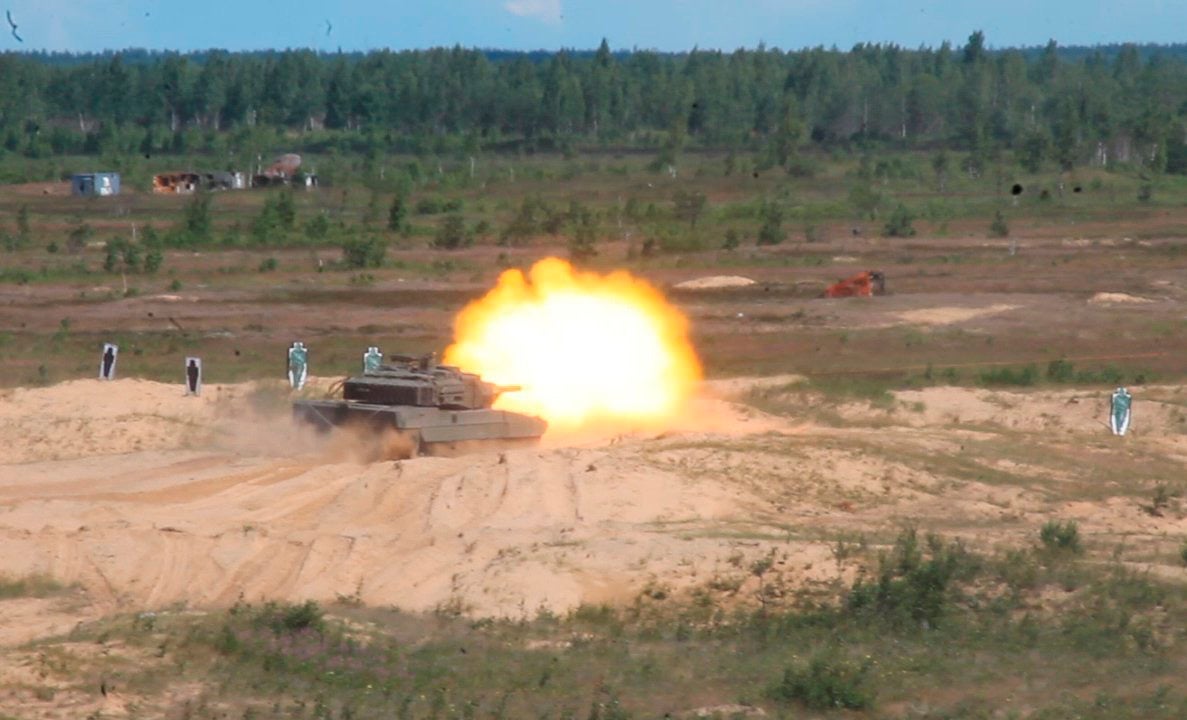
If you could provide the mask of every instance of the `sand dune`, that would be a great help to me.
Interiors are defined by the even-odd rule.
[[[781,587],[812,589],[851,581],[860,568],[832,557],[834,540],[856,532],[892,535],[905,522],[948,528],[980,543],[1026,542],[1053,513],[1069,514],[1105,536],[1163,538],[1185,531],[1187,515],[1168,512],[1154,518],[1130,498],[1151,492],[1140,475],[1107,485],[1119,496],[1104,503],[1075,504],[1060,497],[1082,483],[1081,448],[1091,448],[1097,466],[1137,453],[1167,471],[1184,463],[1182,387],[1143,388],[1135,394],[1135,432],[1125,439],[1108,436],[1103,424],[1107,392],[1081,389],[1017,393],[941,387],[900,393],[892,408],[843,403],[826,409],[848,421],[819,427],[808,420],[820,402],[799,396],[792,377],[750,382],[736,379],[711,383],[680,420],[661,432],[596,427],[578,436],[548,437],[535,448],[367,463],[341,438],[321,439],[291,424],[284,395],[259,385],[211,386],[202,398],[187,398],[174,386],[134,380],[69,382],[54,387],[11,391],[0,398],[0,539],[0,575],[46,574],[84,589],[92,614],[173,606],[224,606],[239,600],[354,600],[423,611],[445,607],[478,615],[522,616],[600,602],[631,602],[649,584],[680,592],[714,583],[744,602],[758,587],[749,567],[758,557],[774,557]],[[774,404],[783,392],[806,417],[791,422],[730,401],[753,388]]]
[[[516,615],[627,596],[654,565],[665,568],[687,556],[696,558],[703,547],[651,532],[653,523],[714,520],[739,512],[739,496],[653,466],[640,435],[590,434],[574,447],[525,449],[367,464],[293,426],[283,411],[270,414],[251,409],[252,386],[208,387],[203,398],[184,398],[179,388],[135,379],[106,383],[95,380],[9,392],[0,404],[0,430],[9,438],[0,459],[0,540],[6,549],[3,572],[15,575],[38,572],[81,584],[106,606],[159,607],[175,603],[226,605],[240,599],[332,600],[343,597],[419,610],[454,604],[482,614]],[[746,422],[722,400],[704,400],[714,405],[699,422],[717,431]],[[623,579],[626,566],[635,566],[634,580]]]

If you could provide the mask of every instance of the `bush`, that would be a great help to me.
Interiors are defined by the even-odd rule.
[[[721,248],[728,251],[736,250],[740,245],[740,238],[739,234],[735,229],[732,228],[726,231],[724,243]]]
[[[305,226],[305,233],[308,238],[315,241],[325,240],[329,234],[330,228],[330,221],[325,213],[319,213],[309,220]]]
[[[834,652],[816,653],[807,663],[801,663],[785,668],[782,679],[768,691],[773,700],[787,702],[798,702],[811,709],[822,710],[841,708],[857,710],[872,707],[874,696],[868,684],[870,666],[869,662],[858,664],[840,657]]]
[[[260,609],[253,619],[255,625],[268,628],[277,634],[294,633],[304,630],[323,631],[325,626],[324,613],[316,602],[310,600],[298,605],[279,605],[275,603],[268,603]]]
[[[186,206],[181,229],[187,240],[186,244],[191,245],[202,244],[209,241],[212,237],[211,198],[207,192],[199,192],[194,195]]]
[[[879,621],[900,628],[921,627],[925,629],[935,626],[953,603],[952,581],[973,575],[979,568],[975,559],[958,543],[944,544],[937,536],[927,536],[927,553],[921,548],[915,529],[907,529],[899,537],[890,555],[882,557],[876,582],[856,581],[846,600],[846,607],[860,618]]]
[[[258,272],[263,273],[274,271],[278,268],[278,260],[274,257],[268,257],[260,262],[258,268]]]
[[[1020,369],[1006,367],[987,370],[979,373],[979,382],[984,385],[1000,385],[1029,386],[1034,385],[1038,377],[1038,370],[1033,364]]]
[[[914,216],[904,204],[899,203],[885,224],[883,230],[884,237],[911,237],[916,235],[916,231],[913,225]]]
[[[451,250],[460,248],[470,244],[470,238],[465,226],[464,218],[459,214],[455,213],[447,216],[438,229],[432,243],[434,248]]]
[[[407,215],[407,210],[405,206],[404,200],[400,195],[396,195],[389,207],[387,227],[392,231],[400,231],[404,226]]]
[[[1052,551],[1065,551],[1075,553],[1079,553],[1082,549],[1078,532],[1078,524],[1073,520],[1062,522],[1055,520],[1051,520],[1044,524],[1040,531],[1040,539],[1045,549]]]
[[[415,208],[415,212],[420,215],[429,215],[438,214],[444,211],[445,205],[444,201],[440,198],[434,197],[424,197],[417,201]]]
[[[343,258],[345,266],[353,269],[371,267],[380,267],[386,255],[387,245],[377,237],[347,239],[341,246],[343,253]]]
[[[151,274],[158,272],[163,264],[163,254],[159,247],[149,247],[144,256],[143,267],[144,272]]]
[[[784,217],[783,208],[773,203],[766,203],[761,210],[763,221],[756,240],[756,244],[762,246],[776,245],[782,242],[785,238],[782,225]]]
[[[1000,238],[1008,237],[1009,233],[1009,228],[1001,211],[997,211],[990,227],[989,233],[991,237]]]
[[[1063,359],[1049,361],[1047,368],[1046,375],[1048,380],[1054,382],[1069,382],[1074,379],[1074,363]]]

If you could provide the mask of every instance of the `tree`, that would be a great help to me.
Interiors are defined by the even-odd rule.
[[[782,207],[776,203],[770,202],[765,202],[760,212],[763,222],[756,240],[756,244],[762,246],[781,244],[786,237],[783,229],[784,211]]]
[[[16,218],[16,236],[18,245],[21,247],[27,246],[31,240],[31,229],[30,227],[28,205],[22,204],[18,210]]]
[[[596,243],[598,230],[595,215],[589,210],[581,206],[574,201],[571,205],[570,211],[571,225],[571,234],[569,242],[569,249],[571,258],[576,261],[586,260],[597,255]]]
[[[682,189],[675,192],[674,203],[674,209],[676,217],[689,223],[690,227],[694,228],[703,212],[706,204],[706,197],[703,193],[686,191]]]
[[[1019,154],[1019,162],[1026,171],[1033,174],[1041,171],[1043,161],[1047,154],[1050,140],[1046,134],[1037,130],[1028,135],[1023,142]]]
[[[803,125],[793,93],[785,93],[782,103],[779,120],[770,143],[770,150],[775,164],[787,168],[793,157],[803,131]]]
[[[407,209],[403,197],[397,194],[393,199],[389,208],[387,226],[389,230],[398,232],[403,229],[407,214]]]
[[[355,269],[381,267],[383,263],[388,246],[379,238],[372,235],[367,237],[350,238],[342,242],[343,260],[346,267]]]
[[[458,249],[471,243],[467,232],[464,219],[460,213],[452,213],[446,216],[438,228],[432,244],[434,248],[450,250]]]
[[[1009,233],[1009,229],[1003,214],[1000,210],[995,212],[994,219],[990,226],[989,233],[991,237],[1000,238],[1008,237]]]
[[[212,236],[211,199],[209,193],[199,192],[194,194],[185,209],[183,219],[183,230],[186,237],[186,244],[195,245],[209,242]]]
[[[911,237],[915,235],[916,231],[913,225],[914,216],[904,204],[899,203],[886,222],[883,229],[883,235],[887,237]]]
[[[948,154],[941,148],[932,158],[931,165],[936,178],[938,190],[941,194],[945,192],[947,178],[950,167],[950,162]]]

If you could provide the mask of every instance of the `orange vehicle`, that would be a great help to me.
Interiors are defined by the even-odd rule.
[[[852,277],[841,280],[829,286],[824,293],[824,297],[867,297],[885,294],[885,278],[883,272],[870,270],[862,272]]]

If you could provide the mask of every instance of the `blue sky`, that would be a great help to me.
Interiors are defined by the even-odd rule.
[[[340,0],[4,0],[25,42],[20,44],[8,33],[0,33],[0,50],[25,49],[87,51],[131,47],[189,50],[215,47],[235,50],[299,47],[333,50],[399,49],[452,46],[529,50],[594,49],[605,36],[613,49],[687,50],[695,46],[728,50],[760,44],[789,50],[820,45],[847,49],[857,42],[892,42],[911,48],[950,40],[959,46],[975,28],[983,30],[991,47],[1045,44],[1052,37],[1063,45],[1121,42],[1187,42],[1187,0],[933,0],[906,2],[878,0]]]

